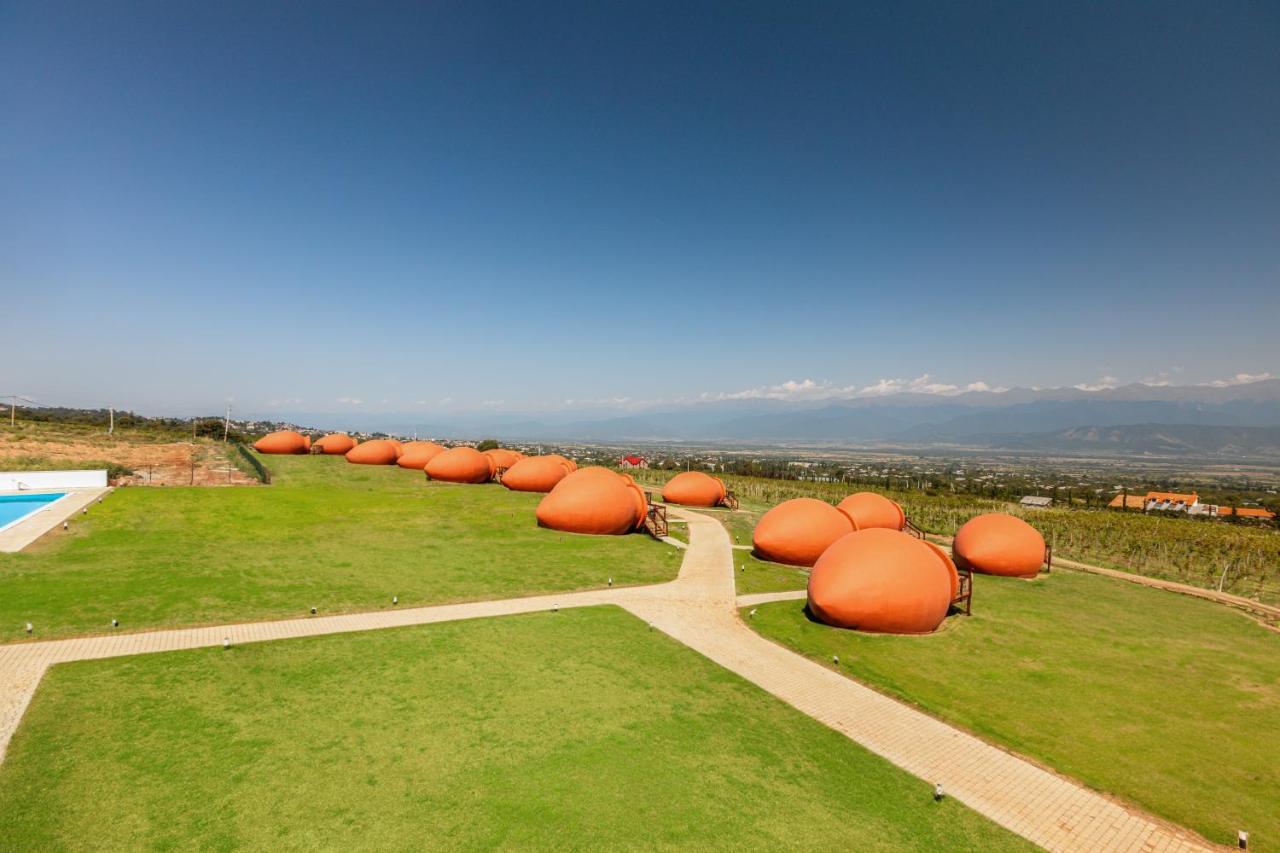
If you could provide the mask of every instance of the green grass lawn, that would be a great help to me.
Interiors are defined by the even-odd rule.
[[[750,551],[741,551],[735,550],[733,556],[735,568],[736,593],[740,595],[806,589],[809,575],[807,569],[761,560],[752,555]]]
[[[970,850],[1027,849],[1021,841],[950,799],[934,804],[930,787],[616,608],[594,608],[309,639],[62,665],[47,674],[0,768],[0,845],[21,849],[353,849],[630,848]]]
[[[215,488],[124,488],[113,493],[83,517],[73,519],[70,533],[55,532],[21,554],[0,554],[0,642],[18,639],[26,622],[34,623],[38,639],[110,630],[113,617],[127,630],[304,615],[312,605],[327,613],[387,607],[395,594],[403,606],[492,598],[605,586],[610,576],[616,585],[651,583],[674,578],[683,552],[639,534],[623,537],[585,537],[538,528],[533,512],[541,495],[511,492],[498,485],[477,486],[431,483],[420,473],[393,467],[351,465],[340,457],[265,457],[275,476],[271,487]]]
[[[733,544],[752,546],[754,527],[763,513],[745,510],[731,511],[724,511],[708,513],[721,521],[729,533]]]
[[[1111,792],[1226,844],[1234,841],[1237,828],[1248,830],[1257,849],[1280,849],[1280,636],[1218,605],[1094,576],[1058,571],[1035,582],[977,576],[972,617],[950,617],[941,632],[927,637],[878,636],[826,627],[805,618],[802,601],[761,605],[750,626],[783,644],[827,663],[835,653],[849,674],[1104,791]]]

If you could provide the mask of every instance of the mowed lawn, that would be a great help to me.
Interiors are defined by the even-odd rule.
[[[842,671],[1104,791],[1110,792],[1223,843],[1234,843],[1237,829],[1250,831],[1251,847],[1280,850],[1280,636],[1222,606],[1095,576],[1059,571],[1033,582],[977,576],[972,617],[950,617],[941,632],[927,637],[878,636],[831,628],[807,619],[803,601],[761,605],[749,624],[763,634],[825,663],[838,654]]]
[[[806,587],[809,575],[807,569],[761,560],[750,551],[754,527],[762,513],[755,511],[691,508],[721,522],[729,534],[731,543],[736,546],[733,551],[736,592],[741,595],[801,589]]]
[[[305,615],[313,605],[323,613],[390,607],[394,595],[403,606],[505,597],[602,586],[651,583],[673,578],[678,571],[681,552],[641,534],[619,537],[585,537],[538,528],[534,512],[541,495],[512,492],[500,486],[430,483],[422,473],[393,467],[351,465],[340,457],[263,457],[276,476],[273,486],[228,488],[123,488],[72,521],[70,533],[54,532],[23,553],[0,555],[0,642],[21,638],[25,622],[33,623],[37,639],[109,631],[112,618],[125,630]]]
[[[809,569],[760,560],[749,551],[735,549],[733,556],[735,569],[736,591],[738,595],[806,589],[808,583]]]
[[[616,608],[603,607],[254,645],[60,665],[48,672],[0,768],[0,824],[14,849],[236,849],[611,848],[1026,850],[1021,841],[952,800],[933,803],[930,784],[914,778]]]

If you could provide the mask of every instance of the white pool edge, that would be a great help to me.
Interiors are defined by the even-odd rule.
[[[42,509],[29,514],[0,528],[0,553],[14,553],[19,552],[44,535],[72,517],[76,513],[83,510],[111,491],[111,487],[103,488],[49,488],[49,492],[65,492],[64,496],[49,503]],[[31,491],[22,491],[21,494],[31,494]]]
[[[52,489],[49,491],[61,493],[57,499],[43,504],[20,517],[0,526],[0,534],[16,526],[24,523],[41,513],[52,510],[57,505],[73,495],[69,490],[57,489]],[[6,492],[0,493],[0,498],[21,495],[36,495],[48,493],[43,491],[29,491],[25,490],[17,492]]]

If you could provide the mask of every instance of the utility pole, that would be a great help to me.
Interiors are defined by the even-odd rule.
[[[13,427],[16,425],[16,400],[21,399],[27,403],[35,403],[31,399],[22,395],[13,394],[7,395],[0,395],[0,397],[5,396],[10,396],[10,426]]]
[[[231,404],[229,400],[226,409],[226,415],[224,421],[224,443],[227,443],[229,432],[229,420],[231,409]]]
[[[109,424],[108,435],[112,435],[114,430],[114,407],[109,407]]]

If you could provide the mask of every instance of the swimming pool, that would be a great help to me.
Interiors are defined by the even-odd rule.
[[[0,495],[0,530],[3,530],[32,514],[46,508],[54,502],[66,496],[66,492],[52,493],[26,494],[14,495]]]

